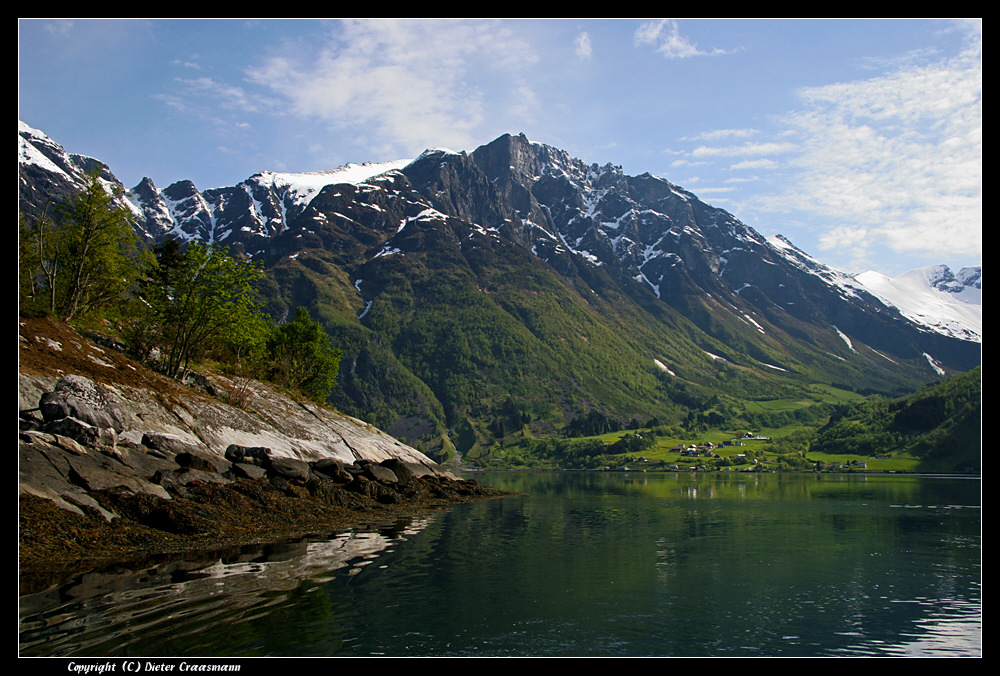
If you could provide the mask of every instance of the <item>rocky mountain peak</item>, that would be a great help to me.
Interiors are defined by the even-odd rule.
[[[353,378],[344,404],[370,407],[376,392],[397,392],[398,378],[411,378],[413,408],[446,406],[433,398],[461,382],[506,383],[497,373],[559,373],[592,343],[575,341],[598,326],[610,336],[600,350],[635,355],[636,364],[678,366],[669,355],[683,355],[694,371],[688,382],[713,381],[716,355],[753,370],[759,362],[797,377],[824,371],[836,382],[872,380],[885,389],[895,379],[907,382],[937,376],[924,354],[952,369],[968,369],[979,362],[979,348],[969,337],[908,319],[849,275],[830,268],[779,236],[769,241],[728,212],[703,202],[693,193],[649,173],[629,177],[614,163],[586,163],[557,148],[529,141],[524,134],[506,134],[468,153],[431,148],[415,159],[357,165],[306,173],[259,172],[237,185],[200,191],[189,181],[179,181],[160,191],[146,179],[131,192],[132,207],[143,216],[138,229],[154,243],[168,236],[211,242],[262,261],[268,270],[272,317],[286,317],[291,306],[304,305],[326,317],[327,327],[355,351],[343,360]],[[20,164],[22,210],[73,186],[71,178],[48,157],[76,166],[73,159],[45,141],[47,155],[32,145],[29,132]],[[535,355],[499,360],[488,355],[539,340]],[[540,365],[565,344],[578,350],[559,367]],[[965,281],[981,290],[981,272],[964,272],[947,283]],[[586,387],[549,374],[551,391]],[[441,362],[436,355],[443,350],[466,358]],[[461,415],[462,403],[451,403],[448,415]],[[457,320],[472,308],[484,314]],[[664,396],[647,389],[641,399]],[[488,328],[476,323],[490,315]]]

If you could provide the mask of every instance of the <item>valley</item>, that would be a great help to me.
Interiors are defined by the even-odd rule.
[[[828,387],[814,386],[803,399],[730,403],[726,419],[715,410],[707,416],[714,423],[690,422],[685,426],[642,425],[635,420],[625,428],[599,434],[554,440],[535,437],[527,427],[504,436],[500,443],[477,454],[472,461],[494,469],[580,469],[609,471],[798,472],[980,473],[982,469],[981,421],[982,417],[980,370],[975,371],[895,400],[868,397]],[[874,416],[862,413],[872,409],[880,412]],[[845,431],[844,420],[851,424]]]

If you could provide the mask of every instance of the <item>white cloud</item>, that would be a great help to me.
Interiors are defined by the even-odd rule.
[[[763,142],[761,143],[748,143],[737,146],[724,146],[720,147],[710,146],[700,146],[692,151],[693,157],[722,156],[751,156],[790,153],[796,150],[797,145],[787,142]]]
[[[582,32],[575,38],[575,51],[577,56],[582,59],[589,59],[592,55],[592,48],[590,36],[587,32]]]
[[[534,62],[533,51],[509,29],[495,22],[400,20],[339,21],[326,44],[314,52],[298,53],[291,50],[267,58],[249,72],[250,79],[283,97],[294,114],[322,121],[343,133],[355,130],[388,148],[413,152],[436,146],[466,148],[480,140],[478,130],[494,117],[523,120],[534,104],[535,96],[523,77],[523,70]]]
[[[773,169],[778,167],[779,165],[776,161],[766,158],[761,159],[747,160],[731,165],[730,169],[738,170],[749,169]]]
[[[740,138],[750,137],[759,133],[757,129],[718,129],[700,133],[692,137],[689,137],[683,140],[713,141],[725,138],[735,137]]]
[[[856,225],[835,227],[822,238],[823,248],[858,248],[883,244],[898,252],[933,252],[942,255],[982,255],[982,87],[981,48],[974,44],[959,57],[924,66],[908,66],[868,80],[808,88],[799,92],[803,108],[786,116],[784,122],[800,138],[800,148],[793,162],[797,174],[795,187],[782,197],[790,206]]]
[[[722,170],[769,170],[765,179],[774,187],[739,202],[741,211],[784,213],[784,223],[805,222],[817,235],[819,248],[860,261],[871,259],[877,251],[971,258],[982,257],[982,102],[981,23],[953,25],[967,31],[967,49],[950,59],[928,49],[907,54],[892,63],[881,61],[882,74],[867,79],[803,88],[798,93],[799,107],[776,119],[777,130],[768,138],[752,129],[718,129],[686,138],[699,144],[674,166],[694,159],[715,164],[736,159]],[[752,138],[756,140],[726,144],[727,140]]]
[[[713,54],[720,54],[724,51],[717,49],[707,52],[699,49],[697,45],[680,34],[680,30],[676,21],[663,19],[661,20],[645,22],[636,30],[633,37],[636,44],[643,45],[652,45],[656,51],[671,59],[680,59]]]
[[[273,101],[263,100],[259,97],[250,94],[242,88],[217,81],[209,77],[202,77],[193,79],[178,80],[186,89],[197,98],[208,97],[216,104],[225,109],[234,109],[247,112],[259,112],[262,108],[273,105]]]
[[[719,186],[715,187],[698,187],[698,195],[714,195],[731,192],[735,189],[733,187],[723,186]]]

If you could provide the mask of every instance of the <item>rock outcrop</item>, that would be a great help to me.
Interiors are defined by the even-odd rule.
[[[295,496],[294,486],[302,487],[301,493],[332,503],[334,493],[343,489],[384,504],[404,499],[399,489],[426,478],[432,485],[466,483],[412,448],[365,423],[325,407],[297,399],[260,382],[240,380],[222,375],[202,376],[186,384],[165,378],[131,361],[115,350],[103,348],[51,319],[22,319],[19,334],[19,494],[50,500],[63,510],[80,515],[99,515],[109,522],[119,515],[106,497],[110,492],[163,503],[185,494],[183,486],[211,484],[222,486],[246,480],[266,482],[267,487]]]

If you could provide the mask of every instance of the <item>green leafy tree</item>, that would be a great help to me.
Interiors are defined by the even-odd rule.
[[[49,311],[66,321],[116,302],[132,286],[140,271],[139,250],[132,222],[132,213],[117,200],[121,195],[120,189],[107,189],[97,170],[88,174],[86,189],[55,209],[53,218],[46,214],[34,221],[22,220],[20,224],[21,299],[41,304]]]
[[[267,350],[271,361],[272,379],[280,385],[302,391],[317,401],[323,401],[329,396],[336,382],[342,351],[332,347],[329,337],[320,325],[312,319],[306,307],[297,307],[292,321],[274,328],[267,342]]]
[[[142,324],[141,333],[160,349],[160,359],[164,372],[173,377],[181,375],[188,369],[190,361],[210,348],[224,347],[239,354],[242,349],[246,355],[260,339],[263,316],[257,302],[254,284],[263,276],[260,266],[230,257],[223,250],[195,242],[182,249],[176,241],[169,240],[155,250],[156,263],[143,283],[139,301],[146,309],[138,323]]]
[[[232,404],[242,407],[246,402],[252,391],[254,381],[265,380],[270,364],[267,348],[267,342],[273,329],[269,319],[262,315],[250,314],[238,333],[226,335],[219,345],[224,362],[224,369],[233,377],[231,386],[225,395]]]

